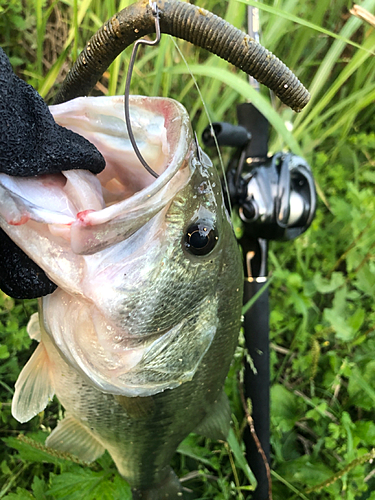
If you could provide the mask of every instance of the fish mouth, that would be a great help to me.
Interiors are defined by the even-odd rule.
[[[130,100],[130,113],[135,139],[145,161],[160,175],[156,179],[146,171],[134,152],[126,131],[123,103],[123,97],[107,98],[80,98],[50,108],[57,122],[79,133],[96,145],[106,160],[107,167],[97,176],[88,171],[77,170],[31,178],[13,178],[0,173],[0,225],[19,247],[40,266],[58,287],[53,293],[43,298],[42,311],[47,340],[51,340],[64,360],[81,372],[89,382],[101,391],[128,396],[147,396],[176,387],[192,379],[215,334],[217,314],[214,298],[193,308],[187,317],[172,322],[168,329],[157,331],[153,328],[147,335],[130,337],[130,325],[115,321],[131,292],[149,279],[147,265],[139,275],[138,259],[143,258],[142,250],[152,248],[162,254],[163,246],[157,247],[150,236],[161,233],[171,201],[189,184],[199,164],[188,115],[182,105],[170,99],[132,96]],[[94,324],[95,314],[102,315],[103,325]],[[135,285],[131,283],[132,272],[140,277]],[[131,288],[130,293],[123,283]]]
[[[123,96],[110,97],[84,97],[50,107],[51,113],[58,124],[82,135],[97,147],[106,160],[106,168],[96,176],[89,171],[75,170],[32,178],[14,178],[0,173],[0,194],[6,202],[0,205],[0,215],[9,226],[22,226],[30,220],[47,224],[51,235],[69,242],[73,252],[78,255],[92,254],[127,238],[165,207],[180,189],[187,184],[191,176],[189,157],[192,149],[192,134],[188,114],[181,104],[171,99],[130,96],[130,111],[133,133],[141,154],[153,170],[160,176],[156,179],[146,171],[133,150],[125,124]]]

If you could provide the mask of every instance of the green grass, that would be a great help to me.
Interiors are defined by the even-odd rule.
[[[349,1],[267,0],[261,4],[262,43],[292,68],[312,94],[311,104],[298,116],[278,102],[273,106],[266,88],[258,95],[248,86],[247,78],[222,61],[181,41],[176,44],[190,65],[188,70],[174,43],[165,35],[159,48],[141,48],[132,80],[132,93],[173,97],[185,104],[198,135],[209,122],[190,74],[194,73],[211,120],[235,121],[235,104],[250,99],[266,115],[273,127],[270,146],[272,152],[286,147],[306,157],[312,166],[319,195],[317,215],[309,231],[293,242],[271,244],[270,257],[271,286],[272,460],[273,500],[375,499],[375,477],[371,463],[375,444],[375,257],[375,121],[374,116],[375,80],[375,30],[348,14]],[[42,415],[21,426],[10,415],[10,404],[15,379],[34,348],[25,331],[26,320],[37,305],[32,301],[16,301],[0,296],[0,436],[8,439],[8,445],[0,448],[0,499],[129,498],[129,488],[120,480],[107,454],[90,468],[74,463],[67,457],[48,456],[42,448],[13,439],[22,431],[40,444],[63,412],[55,400]],[[22,9],[17,1],[0,1],[0,44],[9,55],[17,73],[35,87],[48,100],[93,32],[120,7],[119,2],[91,0],[53,1],[26,0]],[[237,374],[241,369],[242,347],[239,348],[226,384],[233,411],[233,432],[228,445],[208,441],[193,435],[183,442],[172,463],[179,476],[187,478],[184,484],[203,499],[226,499],[248,497],[253,479],[241,456],[241,437],[245,422],[239,394]],[[238,26],[244,24],[246,4],[254,4],[253,0],[227,1],[203,0],[200,5],[221,15]],[[100,83],[110,94],[123,93],[130,48],[119,56]],[[366,0],[360,4],[374,14],[375,0]],[[216,151],[208,151],[216,162]],[[122,1],[121,8],[132,2]],[[230,154],[224,149],[224,160]]]

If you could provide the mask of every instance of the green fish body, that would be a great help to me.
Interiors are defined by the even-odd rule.
[[[37,349],[19,376],[12,407],[13,415],[21,422],[27,421],[43,409],[55,393],[66,411],[65,417],[47,439],[47,446],[73,454],[90,463],[108,449],[121,475],[132,485],[134,499],[179,499],[183,491],[169,464],[180,442],[193,431],[215,439],[224,439],[229,431],[230,411],[223,387],[235,349],[240,326],[243,275],[239,249],[223,201],[219,176],[206,155],[197,149],[186,112],[180,104],[167,99],[134,97],[131,101],[131,113],[135,136],[143,155],[159,176],[155,181],[139,164],[129,144],[122,117],[122,99],[116,98],[83,98],[50,108],[57,122],[72,129],[94,142],[105,158],[108,166],[97,178],[88,172],[67,172],[50,178],[14,180],[0,173],[0,194],[8,200],[8,207],[0,215],[0,225],[19,246],[42,267],[58,286],[56,291],[42,299],[38,321],[34,317],[29,326],[30,335],[40,341]]]

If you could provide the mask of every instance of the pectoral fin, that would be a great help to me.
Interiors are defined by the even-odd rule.
[[[208,411],[207,415],[194,430],[194,432],[208,438],[215,440],[226,440],[229,432],[230,426],[231,411],[228,399],[223,390],[217,400]]]
[[[105,450],[101,443],[95,438],[87,428],[76,419],[67,413],[65,417],[57,426],[46,440],[46,446],[62,452],[66,452],[74,455],[83,461],[90,463],[98,458],[103,454]]]
[[[49,359],[43,343],[41,341],[38,346],[20,374],[15,385],[15,392],[12,402],[12,414],[15,419],[22,423],[27,422],[45,408],[54,395],[54,389],[51,376]]]

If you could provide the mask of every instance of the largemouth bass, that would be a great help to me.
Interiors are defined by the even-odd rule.
[[[242,266],[238,246],[223,202],[220,180],[209,159],[196,145],[185,108],[171,99],[131,97],[130,105],[133,131],[142,155],[159,176],[156,181],[142,166],[134,153],[127,135],[123,117],[123,97],[81,98],[51,107],[56,122],[82,135],[95,144],[106,159],[106,169],[97,176],[87,171],[72,171],[32,178],[13,178],[0,173],[0,225],[11,238],[37,263],[58,286],[57,290],[41,300],[39,319],[33,318],[29,325],[28,334],[39,341],[39,345],[18,378],[12,407],[13,417],[24,423],[44,409],[55,393],[66,410],[65,417],[47,439],[47,446],[71,453],[88,462],[95,460],[107,449],[121,474],[132,486],[134,498],[173,499],[182,497],[181,485],[168,464],[179,444],[192,431],[214,438],[225,438],[229,429],[230,410],[223,386],[237,342],[242,301]]]

